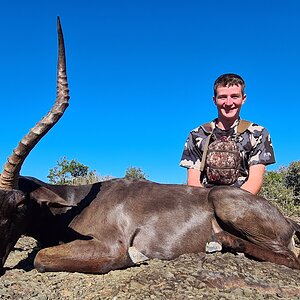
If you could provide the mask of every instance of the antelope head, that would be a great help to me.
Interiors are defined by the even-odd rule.
[[[61,117],[68,106],[69,94],[66,71],[66,65],[64,41],[59,16],[57,19],[58,43],[58,55],[57,78],[57,92],[55,102],[48,114],[41,119],[21,140],[8,159],[0,176],[0,270],[3,270],[3,266],[8,255],[17,240],[24,230],[23,220],[28,208],[26,204],[26,194],[18,189],[18,184],[19,174],[23,163],[30,152],[35,146],[58,121]]]

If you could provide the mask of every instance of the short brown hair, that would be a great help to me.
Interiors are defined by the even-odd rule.
[[[214,87],[214,96],[216,96],[218,87],[221,86],[223,87],[236,85],[236,86],[240,85],[241,87],[242,93],[244,96],[245,83],[242,77],[236,74],[232,73],[228,73],[220,76],[215,80]]]

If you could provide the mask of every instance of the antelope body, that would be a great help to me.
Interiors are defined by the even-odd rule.
[[[209,189],[170,184],[160,184],[144,180],[115,179],[84,186],[67,186],[51,185],[34,178],[20,176],[19,172],[24,161],[31,150],[59,119],[67,107],[69,98],[67,81],[63,38],[60,23],[58,18],[59,53],[58,68],[57,99],[52,109],[22,140],[8,160],[0,177],[0,268],[4,272],[4,262],[21,234],[30,235],[40,241],[44,248],[37,253],[34,263],[38,271],[62,271],[96,273],[105,273],[111,270],[128,267],[137,263],[131,251],[139,254],[143,259],[156,258],[169,260],[185,253],[205,252],[207,243],[216,240],[226,250],[242,252],[257,259],[285,265],[292,268],[300,269],[300,261],[290,249],[291,241],[294,233],[300,236],[300,225],[284,217],[277,208],[264,199],[237,188],[229,187],[216,187]]]

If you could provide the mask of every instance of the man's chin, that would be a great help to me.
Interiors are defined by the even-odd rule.
[[[222,115],[224,119],[231,120],[237,120],[235,119],[239,118],[239,113],[236,111],[232,111],[228,112],[222,112]]]

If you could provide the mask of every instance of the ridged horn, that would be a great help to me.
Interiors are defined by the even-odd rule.
[[[57,17],[58,45],[58,55],[57,78],[57,93],[55,102],[48,114],[39,121],[22,139],[9,157],[0,176],[0,189],[11,190],[17,188],[17,185],[20,171],[23,163],[30,152],[35,146],[58,121],[61,117],[68,106],[69,94],[66,71],[66,65],[65,50],[63,34],[59,17]]]

